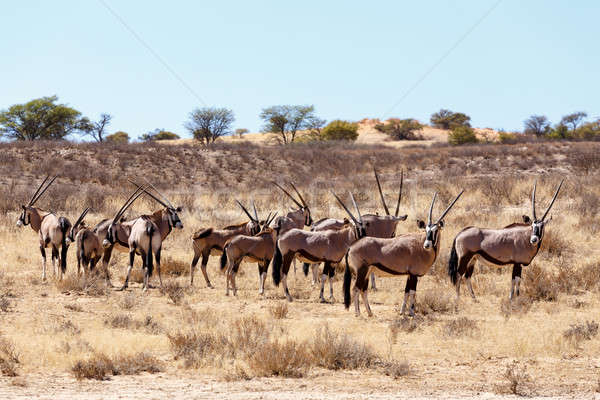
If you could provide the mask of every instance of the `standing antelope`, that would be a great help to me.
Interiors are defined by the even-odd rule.
[[[368,223],[363,220],[353,195],[349,193],[357,213],[357,220],[335,193],[332,193],[354,222],[339,230],[330,230],[314,232],[297,229],[292,229],[279,237],[276,244],[272,271],[274,283],[277,287],[282,281],[284,293],[288,301],[293,301],[287,286],[287,277],[292,260],[297,257],[300,261],[308,263],[324,262],[327,270],[333,268],[330,264],[338,264],[352,243],[365,236]]]
[[[349,308],[351,300],[350,287],[352,276],[356,275],[356,279],[353,291],[356,316],[360,315],[358,294],[360,290],[368,315],[373,316],[367,299],[368,277],[369,273],[373,271],[379,276],[388,276],[409,275],[406,285],[402,313],[405,311],[407,302],[409,300],[409,314],[414,315],[415,294],[418,278],[426,274],[436,259],[439,251],[441,231],[444,226],[443,219],[465,191],[461,191],[458,195],[435,222],[432,222],[432,213],[437,194],[435,192],[429,211],[427,225],[423,220],[418,220],[418,227],[425,230],[425,236],[419,233],[401,235],[394,238],[380,238],[366,237],[352,245],[346,255],[346,266],[343,284],[344,300],[345,308]]]
[[[400,185],[398,194],[398,198],[394,215],[391,215],[385,200],[382,190],[378,174],[375,168],[373,168],[382,204],[386,215],[381,216],[376,214],[366,214],[362,216],[363,220],[369,223],[366,232],[366,236],[381,238],[394,238],[398,222],[407,220],[407,215],[398,216],[402,196],[403,180],[403,171],[401,174]],[[345,221],[333,219],[324,219],[315,224],[311,227],[311,231],[316,231],[332,229],[340,229]],[[333,299],[333,290],[332,279],[335,273],[335,269],[324,270],[321,277],[321,285],[320,296],[321,302],[326,302],[323,296],[324,286],[324,279],[328,278],[330,286],[330,298]],[[312,264],[313,284],[316,283],[318,264]],[[373,271],[370,275],[372,290],[376,290],[375,275]],[[304,275],[308,275],[308,265],[306,262],[303,267]]]
[[[193,241],[194,255],[190,268],[190,285],[193,286],[194,270],[201,255],[202,256],[201,271],[209,288],[213,288],[211,283],[207,274],[207,266],[210,254],[222,252],[227,241],[238,235],[245,235],[252,236],[258,233],[260,229],[260,223],[257,217],[252,216],[242,204],[236,200],[237,204],[241,207],[244,212],[251,220],[240,224],[228,226],[220,230],[212,228],[208,228],[195,232],[192,237]]]
[[[289,211],[286,215],[278,217],[274,220],[273,225],[278,227],[280,235],[294,228],[301,229],[305,226],[309,227],[313,223],[312,219],[310,209],[295,185],[291,181],[289,184],[298,196],[299,200],[295,198],[279,184],[273,181],[272,183],[277,187],[295,203],[299,208],[296,210]]]
[[[77,271],[79,275],[83,263],[83,274],[85,279],[87,273],[92,271],[104,252],[104,249],[97,235],[93,230],[89,229],[85,223],[84,219],[91,208],[86,208],[79,217],[70,230],[67,239],[68,243],[76,242]]]
[[[125,281],[120,290],[127,288],[136,253],[140,255],[143,263],[142,268],[144,272],[143,291],[146,291],[149,287],[149,279],[153,271],[153,252],[154,254],[158,271],[160,267],[160,256],[162,243],[161,236],[158,226],[151,220],[150,216],[143,215],[133,220],[127,221],[122,221],[121,217],[126,210],[130,207],[137,198],[145,192],[144,188],[138,187],[128,200],[114,217],[107,231],[107,234],[102,243],[105,249],[114,245],[118,239],[120,234],[126,236],[129,249],[129,264]],[[162,281],[159,273],[160,286],[162,287]]]
[[[18,227],[30,225],[35,232],[39,233],[40,243],[40,250],[42,257],[42,280],[46,281],[46,254],[45,249],[51,245],[52,250],[52,254],[51,258],[53,266],[53,273],[55,277],[57,270],[56,261],[59,260],[60,266],[58,274],[61,280],[66,271],[66,267],[68,244],[66,243],[67,233],[72,225],[66,217],[57,217],[54,213],[43,210],[33,206],[57,178],[55,175],[48,183],[49,176],[47,176],[37,189],[27,205],[22,205],[22,211],[16,224]],[[59,255],[58,247],[62,248]]]
[[[221,257],[220,268],[222,271],[227,265],[226,276],[226,282],[227,284],[226,295],[229,295],[230,284],[233,291],[233,295],[237,296],[237,290],[235,281],[235,277],[238,271],[240,263],[246,258],[258,263],[259,275],[260,282],[259,287],[259,294],[264,294],[264,285],[269,264],[273,256],[277,233],[277,229],[272,229],[269,225],[275,217],[276,213],[271,217],[270,213],[265,221],[260,232],[253,236],[241,235],[235,236],[226,243]]]
[[[148,182],[147,187],[143,187],[131,180],[128,181],[134,184],[143,194],[144,192],[165,208],[157,211],[147,217],[155,224],[160,234],[161,244],[174,228],[179,229],[183,229],[183,225],[177,213],[182,211],[181,207],[176,207],[157,189],[152,184]],[[120,229],[120,224],[117,224],[116,235],[113,242],[108,247],[104,247],[103,254],[103,267],[105,271],[107,284],[111,286],[108,267],[113,249],[116,249],[124,252],[130,250],[128,242],[128,230]],[[109,219],[105,219],[96,225],[93,230],[99,238],[103,239],[107,237],[109,228],[113,222]],[[160,200],[158,197],[147,190],[149,186],[164,200]],[[161,280],[160,271],[160,265],[156,265],[159,276],[159,280]]]
[[[458,306],[461,279],[464,276],[472,298],[476,298],[471,283],[475,262],[480,257],[488,262],[499,266],[513,264],[510,297],[511,301],[515,293],[519,295],[522,266],[528,266],[539,251],[543,239],[545,224],[551,220],[546,218],[554,203],[562,186],[563,181],[561,181],[549,205],[541,219],[536,218],[536,183],[534,183],[532,194],[532,212],[533,220],[523,214],[523,223],[513,223],[501,229],[490,229],[474,227],[468,227],[462,230],[455,238],[451,252],[448,267],[448,272],[452,282],[456,287],[456,298]]]

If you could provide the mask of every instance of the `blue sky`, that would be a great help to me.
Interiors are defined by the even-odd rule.
[[[126,1],[104,0],[192,89],[200,99],[191,93],[97,0],[32,0],[25,2],[5,1],[0,16],[0,49],[3,59],[0,65],[0,109],[41,96],[54,95],[94,119],[104,111],[114,116],[110,131],[124,130],[134,137],[159,127],[186,135],[183,125],[191,109],[205,105],[230,107],[236,114],[236,126],[258,131],[262,125],[258,115],[263,107],[280,104],[314,104],[319,115],[328,120],[397,117],[428,121],[430,114],[444,107],[471,115],[474,126],[521,130],[523,120],[532,114],[545,114],[555,123],[566,113],[583,109],[593,118],[600,117],[600,54],[598,50],[600,2],[589,0],[569,1],[503,0],[391,113],[385,114],[419,79],[497,0],[461,1],[250,1]]]

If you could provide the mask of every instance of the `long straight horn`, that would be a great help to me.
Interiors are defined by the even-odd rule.
[[[144,193],[143,188],[140,187],[136,189],[136,190],[128,199],[123,205],[120,210],[116,213],[114,218],[113,219],[113,224],[117,221],[130,205],[143,193]]]
[[[350,217],[353,220],[355,224],[359,224],[359,222],[352,214],[339,197],[332,191],[331,192],[338,202],[344,209]]]
[[[138,184],[134,181],[130,179],[127,180],[145,193],[164,207],[169,208],[169,206],[164,202],[158,198],[153,194]]]
[[[437,196],[437,192],[435,192],[430,206],[428,217],[428,224],[429,226],[432,222],[432,215],[434,204],[436,200]]]
[[[236,199],[236,203],[241,207],[245,214],[249,217],[251,221],[256,222],[258,222],[248,211],[242,204],[242,203],[237,200]]]
[[[251,202],[253,209],[256,222],[257,221],[259,221],[259,219],[256,207],[253,199]]]
[[[555,193],[551,202],[543,216],[541,220],[544,221],[548,214],[554,203],[563,184],[564,180],[563,178],[560,183]]]
[[[47,190],[56,179],[58,177],[55,175],[35,197],[30,204],[30,205],[34,205],[39,199]]]
[[[37,189],[32,196],[28,204],[29,206],[33,205],[34,201],[34,200],[46,182],[50,177],[48,174],[46,177],[38,187]]]
[[[363,222],[361,214],[357,204],[353,195],[351,192],[349,192],[352,202],[356,210],[358,217],[358,218],[361,224]]]
[[[165,195],[160,192],[156,187],[145,178],[144,179],[149,186],[163,199],[166,204],[165,207],[175,209],[175,208]]]
[[[266,224],[266,226],[269,226],[275,218],[277,216],[278,212],[277,210],[268,221]]]
[[[535,181],[532,193],[532,208],[533,220],[536,221],[537,221],[536,210],[536,191],[537,181]]]
[[[86,208],[78,218],[73,226],[73,229],[75,229],[83,220],[89,211],[91,209],[89,208],[90,207]]]
[[[403,171],[401,171],[401,179],[398,198],[396,209],[395,212],[395,216],[398,217],[401,200],[402,196],[403,182]]]
[[[307,203],[305,201],[300,193],[296,187],[293,182],[289,182],[292,187],[298,196],[300,200],[304,206],[304,207],[308,207]]]
[[[439,223],[447,214],[454,205],[462,195],[464,192],[464,190],[462,190],[447,208],[438,219],[436,223]]]
[[[387,216],[391,215],[385,201],[384,195],[383,195],[381,186],[379,178],[377,171],[373,165],[373,169],[381,200],[383,206]]]
[[[299,203],[294,197],[275,181],[272,181],[273,185],[274,184],[290,198],[295,204],[301,208],[305,207],[302,205],[304,204]]]

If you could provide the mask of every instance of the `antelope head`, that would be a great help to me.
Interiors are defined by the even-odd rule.
[[[42,196],[57,177],[57,175],[50,179],[50,176],[47,176],[40,185],[30,200],[27,205],[22,205],[22,210],[18,220],[16,224],[18,228],[19,227],[29,225],[31,221],[31,214],[33,210],[34,205],[41,196]]]
[[[428,215],[428,219],[427,223],[421,220],[417,220],[418,227],[425,230],[425,240],[422,247],[426,250],[436,249],[438,244],[439,234],[444,227],[444,223],[443,219],[465,191],[463,189],[450,204],[438,219],[434,223],[432,216],[434,204],[437,197],[437,192],[434,194]]]
[[[163,194],[153,185],[145,179],[144,179],[149,187],[153,189],[158,195],[157,196],[130,179],[129,182],[133,183],[137,188],[141,189],[149,196],[164,207],[167,214],[169,225],[177,229],[183,229],[183,225],[178,215],[178,213],[182,211],[182,207],[176,207],[169,201],[167,197]]]
[[[67,236],[66,241],[67,245],[75,242],[75,237],[80,230],[85,229],[85,224],[84,219],[88,212],[89,212],[90,208],[88,206],[82,213],[73,225],[70,230]]]
[[[257,233],[259,234],[264,232],[268,230],[273,228],[270,228],[270,225],[275,218],[277,216],[278,212],[273,213],[269,213],[266,219],[262,221],[261,222],[261,227],[259,232]],[[274,228],[273,231],[275,231]]]
[[[135,192],[131,195],[121,208],[115,215],[111,223],[108,228],[106,236],[102,242],[103,247],[107,248],[115,244],[117,237],[117,223],[121,222],[121,218],[126,210],[144,193],[144,188],[138,187]]]
[[[363,221],[362,216],[352,193],[349,193],[357,214],[358,218],[355,217],[345,205],[339,197],[333,192],[331,192],[338,202],[345,210],[352,221],[352,223],[357,240],[361,238],[366,236],[366,229],[369,225],[369,223]]]
[[[289,192],[276,182],[273,181],[274,184],[295,203],[299,208],[302,212],[303,217],[305,226],[311,226],[313,222],[310,210],[307,204],[293,182],[289,182],[289,184],[298,196],[298,199],[294,198]]]
[[[407,219],[407,215],[399,216],[399,209],[402,196],[403,180],[403,170],[401,173],[401,177],[398,198],[394,215],[391,215],[385,200],[377,171],[374,166],[373,169],[376,180],[381,201],[385,212],[388,217],[397,221],[404,221]]]
[[[537,182],[534,183],[534,187],[532,193],[532,212],[533,220],[527,216],[523,216],[524,223],[531,223],[532,229],[530,239],[530,243],[534,245],[542,241],[545,225],[553,218],[546,219],[556,199],[564,181],[562,179],[548,207],[543,215],[541,219],[538,219],[536,213],[536,190]]]
[[[251,219],[250,220],[247,225],[250,235],[254,235],[258,234],[262,226],[259,220],[257,213],[256,208],[253,200],[251,203],[254,210],[254,216],[249,212],[240,201],[236,200],[236,202],[247,216]]]

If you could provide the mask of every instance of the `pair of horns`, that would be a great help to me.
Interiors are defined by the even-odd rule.
[[[160,199],[152,193],[147,190],[134,181],[130,179],[127,180],[152,198],[160,204],[166,208],[171,209],[176,209],[168,199],[167,197],[162,194],[159,190],[146,179],[144,178],[146,182],[148,187],[152,188],[162,199]]]
[[[78,218],[73,226],[73,228],[72,228],[74,231],[83,220],[91,208],[87,207]]]
[[[39,186],[38,188],[30,200],[28,204],[28,206],[33,206],[39,199],[47,190],[57,177],[55,174],[55,176],[50,179],[50,174],[48,175]],[[48,183],[49,178],[50,180]]]
[[[271,216],[272,212],[269,213],[267,217],[263,226],[263,228],[266,227],[270,226],[270,225],[277,215],[278,213],[277,211],[272,215]]]
[[[563,184],[564,180],[563,178],[558,186],[554,195],[549,205],[540,221],[544,221],[553,205]],[[536,214],[536,191],[537,181],[535,181],[532,193],[532,209],[533,219],[536,223],[538,220]]]
[[[295,198],[287,191],[280,185],[277,182],[273,181],[271,182],[276,185],[279,189],[291,199],[298,207],[303,208],[308,208],[308,206],[300,193],[296,187],[293,182],[289,182],[289,184],[293,189],[298,196],[298,198],[301,200],[299,201]]]
[[[354,197],[352,193],[350,191],[349,193],[354,206],[356,210],[358,217],[358,221],[354,216],[339,197],[332,191],[331,192],[338,202],[344,209],[356,225],[362,225],[363,222],[361,214]]]
[[[375,176],[380,196],[386,215],[390,216],[390,212],[385,201],[385,200],[377,171],[375,167],[373,165],[373,169]],[[401,175],[400,185],[397,203],[394,216],[398,218],[400,204],[402,196],[403,180],[403,172],[402,170]]]
[[[443,220],[443,219],[458,200],[462,195],[465,191],[463,189],[450,204],[437,220],[435,223],[436,224]],[[437,192],[435,192],[432,201],[429,211],[428,218],[428,225],[432,225],[432,217],[434,204],[436,200],[437,196]]]
[[[138,187],[136,190],[128,199],[117,213],[113,219],[112,224],[116,223],[121,217],[126,210],[144,193],[146,192],[146,187]]]
[[[253,208],[254,214],[254,216],[250,214],[250,213],[239,200],[236,200],[236,202],[244,212],[250,219],[252,221],[258,224],[259,224],[259,220],[257,211],[253,199],[251,202]]]

